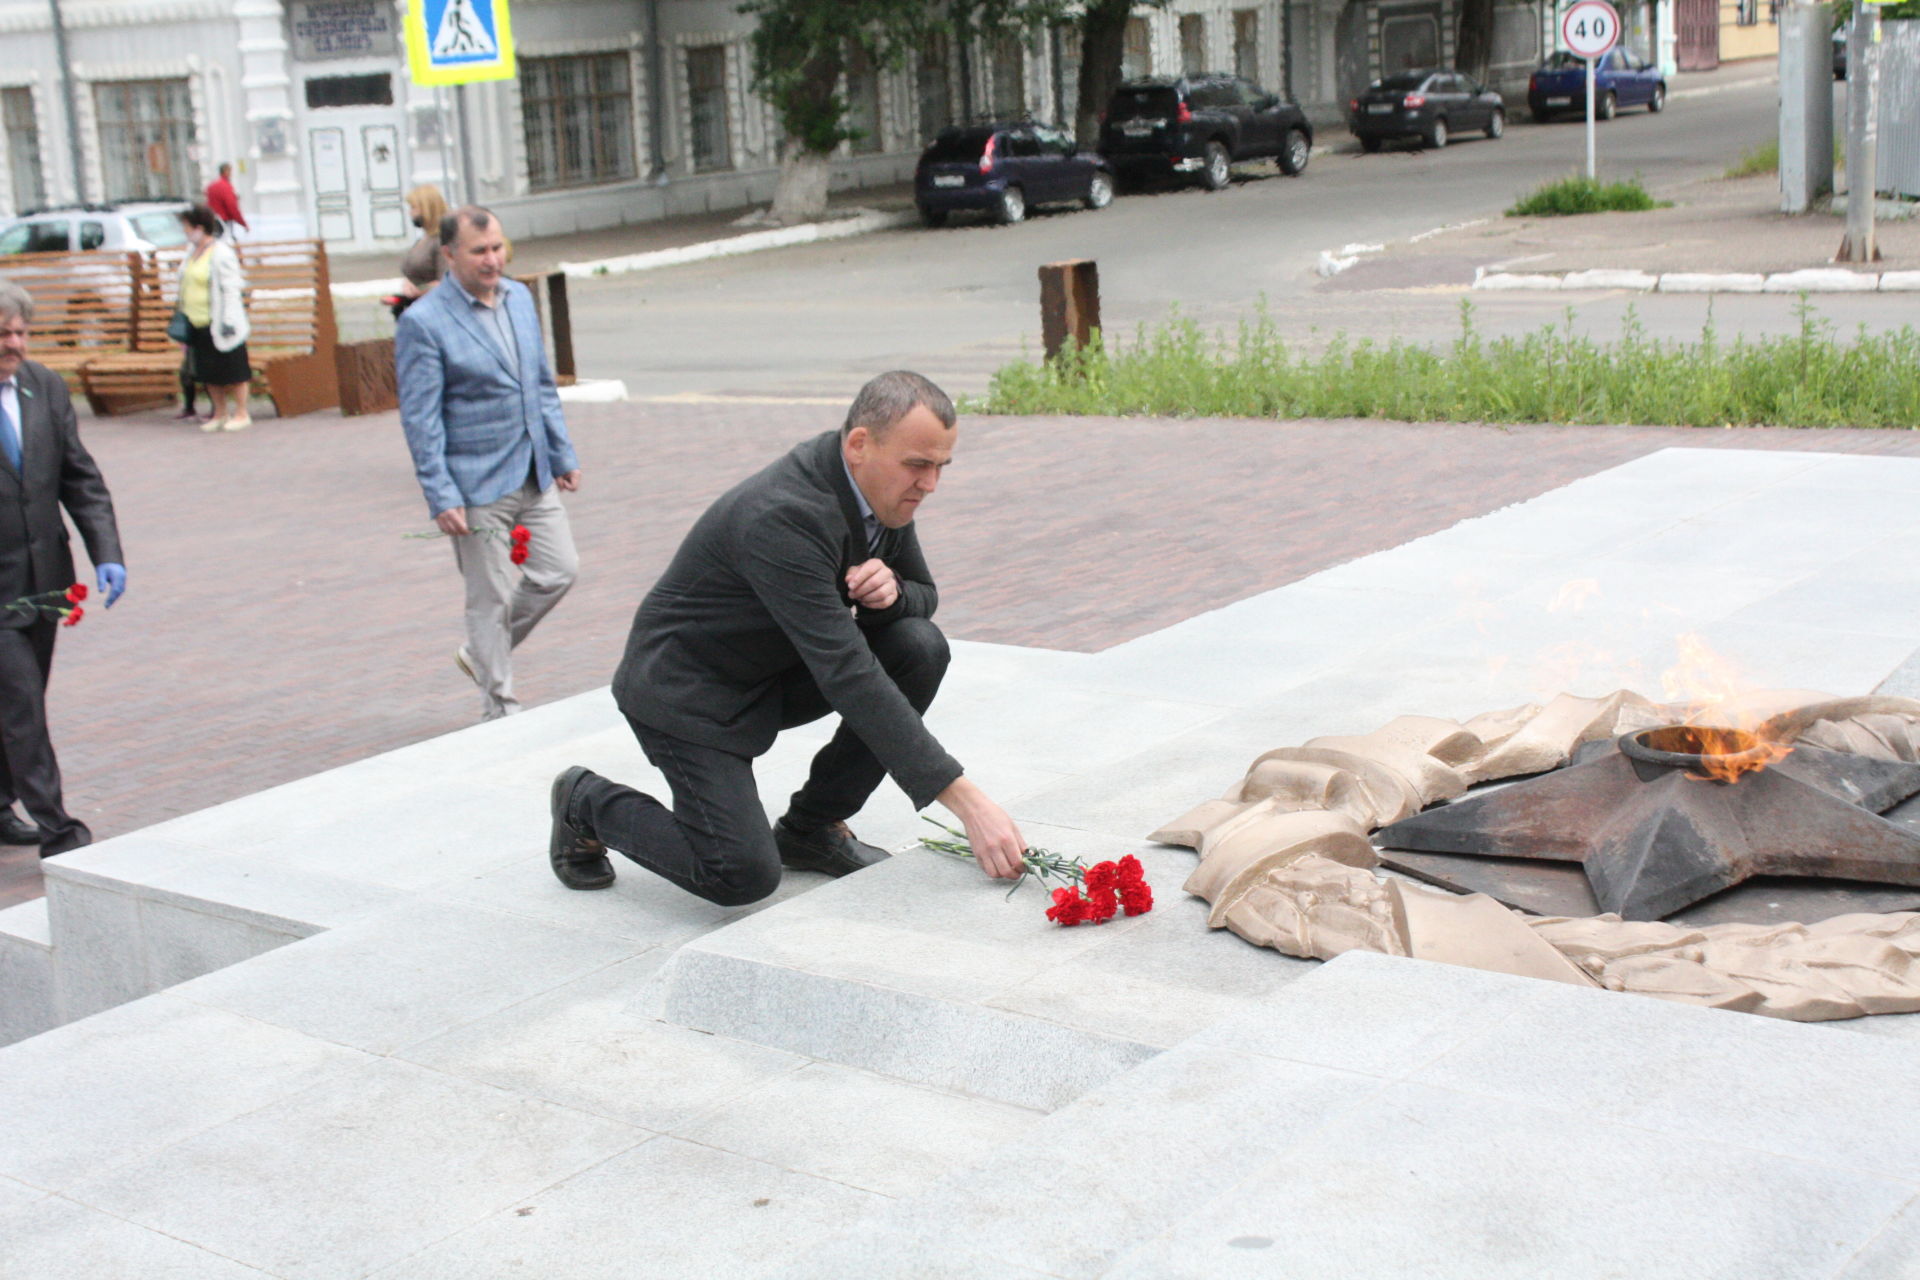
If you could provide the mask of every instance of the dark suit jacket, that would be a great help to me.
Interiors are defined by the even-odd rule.
[[[765,753],[781,728],[783,683],[804,668],[830,704],[920,808],[961,775],[961,766],[941,748],[864,641],[860,630],[908,617],[931,618],[938,598],[913,526],[883,531],[875,552],[900,578],[901,596],[887,611],[855,610],[845,588],[845,571],[869,558],[863,522],[834,431],[808,441],[717,499],[692,527],[669,566],[639,607],[613,687],[618,706],[633,719],[675,737],[750,757]]]
[[[69,535],[60,511],[64,505],[84,540],[92,562],[124,563],[111,500],[100,470],[81,441],[69,394],[60,376],[29,360],[21,363],[17,378],[24,477],[0,455],[0,604],[25,596],[63,589],[75,582]],[[0,612],[0,626],[20,627],[31,625],[37,617],[14,611]]]

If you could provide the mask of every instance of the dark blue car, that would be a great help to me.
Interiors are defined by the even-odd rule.
[[[1023,122],[950,127],[942,131],[920,157],[915,176],[915,199],[923,221],[929,226],[942,226],[952,212],[981,212],[1006,225],[1022,221],[1031,207],[1076,202],[1094,210],[1110,205],[1114,193],[1113,170],[1100,156],[1079,151],[1070,133],[1043,125]]]
[[[1653,114],[1663,110],[1667,93],[1664,76],[1658,68],[1616,47],[1598,61],[1595,71],[1595,118],[1610,121],[1621,107],[1644,105]],[[1544,121],[1561,114],[1585,116],[1585,61],[1572,53],[1563,51],[1551,55],[1530,77],[1528,91],[1529,110],[1535,120]]]

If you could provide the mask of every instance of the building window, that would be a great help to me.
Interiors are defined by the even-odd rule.
[[[1180,43],[1182,73],[1189,76],[1203,74],[1207,69],[1204,17],[1199,14],[1185,14],[1180,17],[1178,26]]]
[[[1138,16],[1129,18],[1125,29],[1122,62],[1122,74],[1124,79],[1136,79],[1152,74],[1152,62],[1150,30],[1146,19]]]
[[[305,98],[308,109],[320,109],[365,106],[390,106],[393,102],[392,77],[389,72],[352,75],[315,77],[305,81]]]
[[[879,80],[873,61],[865,48],[856,45],[849,49],[845,75],[848,101],[847,124],[851,137],[848,145],[854,153],[871,153],[881,151],[883,142],[879,94]]]
[[[1000,34],[992,46],[993,112],[999,119],[1018,119],[1026,112],[1025,87],[1026,50],[1021,37],[1011,34]]]
[[[43,207],[47,203],[32,89],[25,87],[0,89],[0,117],[3,121],[8,150],[13,203],[16,213]]]
[[[189,148],[193,135],[189,87],[186,79],[97,83],[94,90],[105,198],[110,201],[198,198],[202,184]]]
[[[632,100],[628,56],[622,52],[560,57],[522,57],[518,64],[530,189],[537,191],[633,179],[636,171],[632,122]]]
[[[1257,10],[1238,10],[1233,13],[1234,29],[1234,43],[1233,48],[1234,74],[1246,80],[1261,82],[1259,51],[1259,14]]]
[[[935,33],[921,47],[917,70],[917,94],[920,131],[923,139],[929,141],[942,129],[952,123],[949,62],[949,46],[945,33]]]
[[[691,119],[691,146],[694,171],[705,172],[732,168],[725,65],[727,49],[722,44],[687,49],[686,68]]]
[[[1758,25],[1758,0],[1737,0],[1736,24],[1740,26],[1751,26]]]
[[[1381,25],[1381,74],[1438,66],[1440,41],[1438,24],[1434,17],[1423,14],[1387,18]]]

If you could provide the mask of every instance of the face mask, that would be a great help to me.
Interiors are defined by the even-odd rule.
[[[412,225],[419,229],[424,229],[425,224],[423,219],[419,217],[414,217],[412,220]]]

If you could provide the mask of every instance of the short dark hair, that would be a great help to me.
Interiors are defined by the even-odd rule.
[[[224,177],[231,173],[233,167],[230,162],[224,162],[219,165],[218,170],[220,176]]]
[[[223,223],[205,203],[195,203],[179,214],[179,219],[184,225],[199,229],[208,235],[217,236],[221,233]]]
[[[450,246],[456,243],[462,223],[477,230],[483,230],[499,221],[490,210],[479,206],[467,205],[452,210],[441,219],[438,230],[440,245]]]
[[[949,396],[929,379],[912,371],[891,371],[874,377],[861,388],[850,407],[841,431],[843,440],[857,427],[864,427],[877,439],[916,407],[926,407],[949,429],[957,422],[957,413]]]

